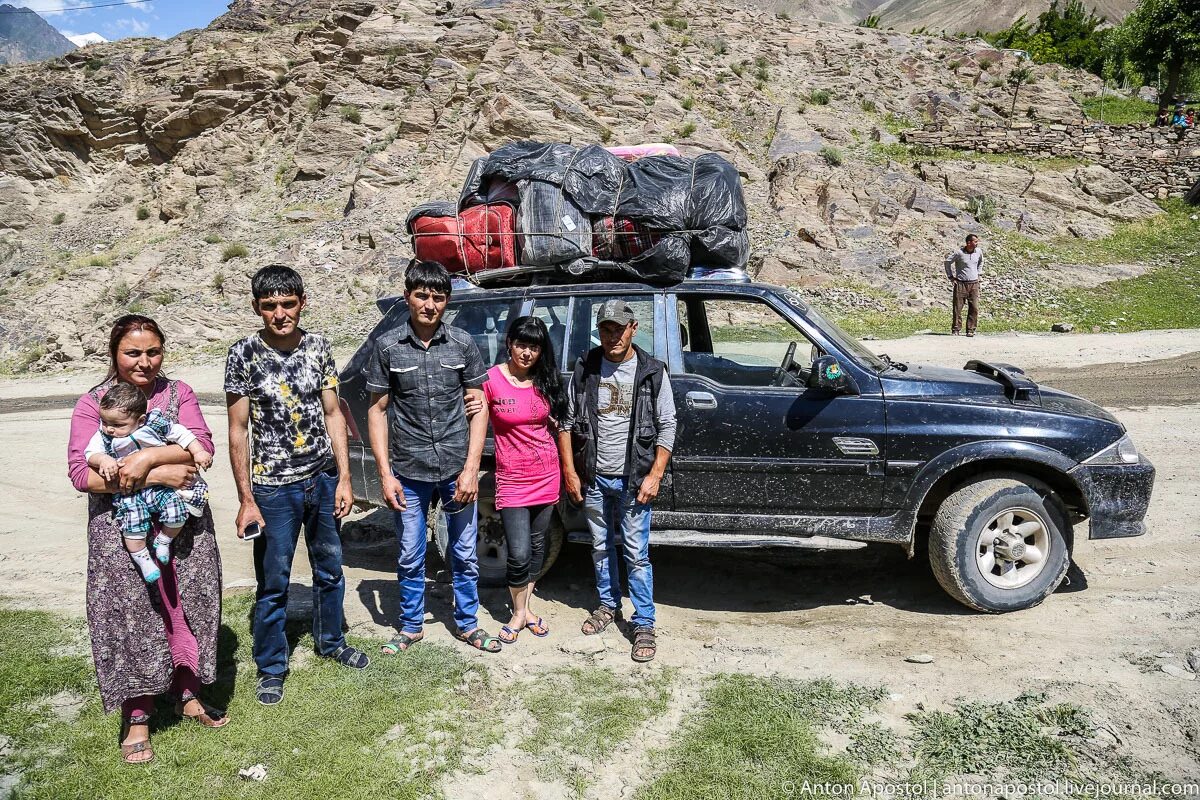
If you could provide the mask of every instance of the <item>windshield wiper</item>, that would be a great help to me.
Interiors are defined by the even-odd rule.
[[[907,371],[908,367],[905,363],[894,361],[885,352],[879,355],[885,364],[887,369],[895,369],[899,371]]]

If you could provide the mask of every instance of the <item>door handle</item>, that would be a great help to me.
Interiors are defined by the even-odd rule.
[[[718,405],[716,398],[710,392],[696,391],[686,393],[685,400],[689,408],[696,410],[709,410],[716,409]]]

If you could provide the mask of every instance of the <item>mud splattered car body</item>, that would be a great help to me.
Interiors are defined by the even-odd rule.
[[[593,321],[596,306],[614,295],[627,299],[639,317],[636,342],[667,364],[680,420],[676,448],[653,513],[652,543],[720,547],[781,546],[852,549],[872,541],[898,544],[912,552],[926,540],[935,575],[953,597],[980,611],[1009,611],[1035,605],[1053,591],[1067,570],[1076,526],[1088,519],[1090,539],[1141,535],[1155,472],[1111,414],[1083,399],[1032,382],[1016,366],[970,362],[962,369],[899,364],[871,352],[786,288],[748,282],[688,281],[665,289],[633,284],[571,284],[497,289],[455,288],[446,320],[471,334],[489,365],[505,359],[504,330],[514,317],[534,313],[548,325],[564,375],[578,356],[597,343]],[[384,317],[342,374],[342,394],[350,409],[353,485],[360,503],[382,505],[375,465],[366,438],[367,392],[360,373],[376,338],[408,317],[400,296],[378,301]],[[504,536],[486,480],[481,488],[480,556],[482,580],[499,585],[504,581]],[[580,509],[565,501],[560,506],[548,551],[548,568],[565,538],[588,540]],[[433,530],[435,544],[444,551],[444,530]],[[491,469],[489,442],[483,468]]]

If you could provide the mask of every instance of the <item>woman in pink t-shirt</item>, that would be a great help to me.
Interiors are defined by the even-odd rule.
[[[498,638],[507,645],[515,642],[522,627],[537,636],[546,636],[550,629],[529,608],[533,587],[544,562],[546,535],[560,492],[561,469],[556,442],[557,421],[566,412],[566,398],[546,324],[533,316],[522,316],[511,322],[505,339],[510,359],[490,369],[484,388],[494,435],[496,466],[496,505],[504,526],[507,543],[507,579],[513,602],[513,613],[509,624],[502,627]]]

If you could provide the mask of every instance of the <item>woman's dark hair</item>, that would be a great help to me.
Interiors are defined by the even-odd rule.
[[[124,382],[116,382],[104,395],[100,400],[99,405],[100,410],[119,410],[138,419],[146,414],[148,405],[146,397],[142,391],[132,384]]]
[[[283,265],[269,265],[258,270],[252,278],[251,283],[252,295],[255,300],[259,300],[273,296],[285,297],[289,295],[303,297],[305,293],[302,278],[296,270]]]
[[[122,340],[131,333],[139,331],[147,331],[158,337],[161,345],[165,346],[165,336],[156,322],[152,319],[146,316],[135,314],[128,314],[116,319],[110,332],[108,349],[110,357],[110,365],[104,380],[93,389],[103,385],[117,376],[117,354]]]
[[[531,371],[530,375],[535,388],[549,405],[551,416],[558,421],[564,420],[567,410],[567,399],[559,372],[552,342],[546,325],[535,316],[521,316],[511,321],[506,336],[506,348],[516,341],[540,347],[540,354]]]
[[[451,281],[448,271],[441,263],[433,261],[422,261],[414,260],[407,268],[405,274],[405,292],[411,292],[419,288],[424,288],[434,292],[449,296],[451,292]]]

